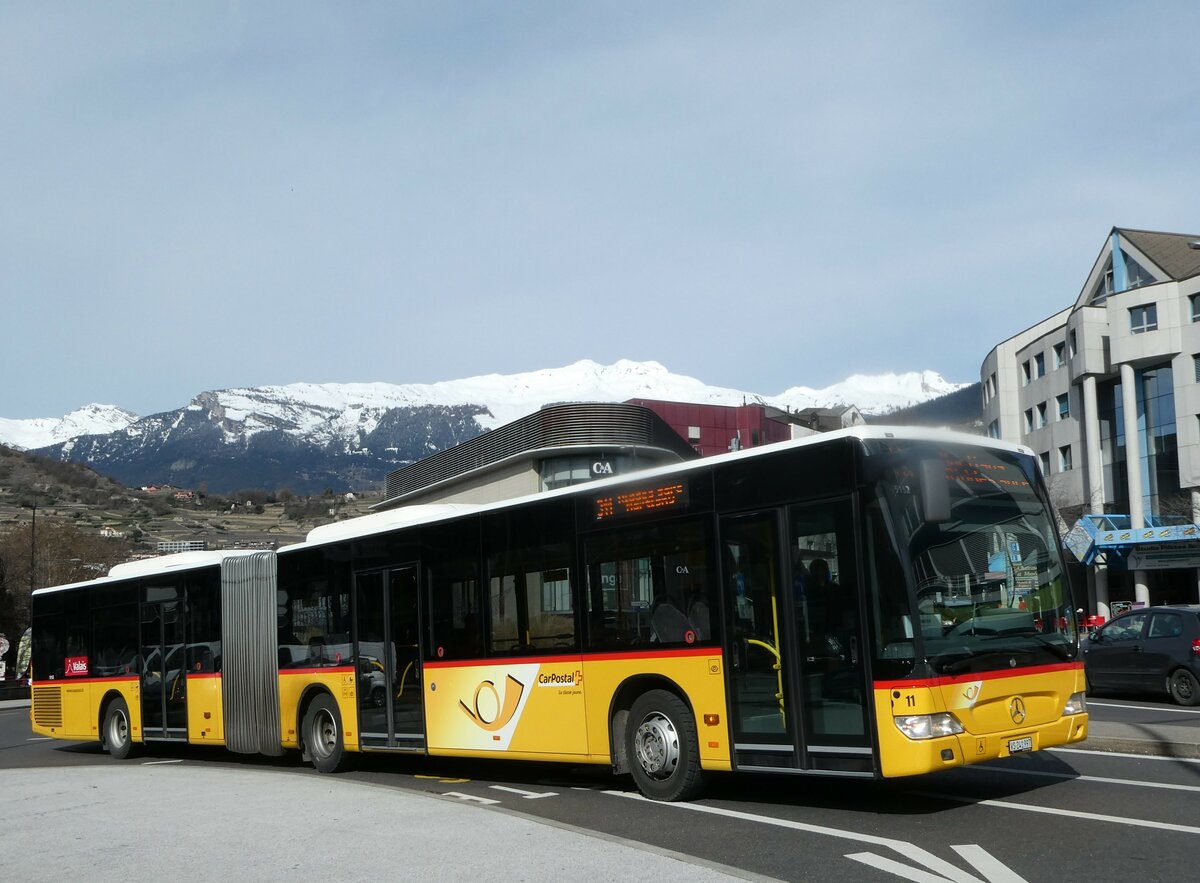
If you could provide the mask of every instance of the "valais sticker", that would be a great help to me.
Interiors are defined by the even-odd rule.
[[[67,677],[78,676],[87,676],[89,672],[88,657],[83,656],[79,657],[66,657],[64,661],[65,663],[65,674]]]

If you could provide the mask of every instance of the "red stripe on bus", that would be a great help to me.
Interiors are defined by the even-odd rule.
[[[981,680],[1003,679],[1058,672],[1083,670],[1083,662],[1070,662],[1022,668],[939,676],[931,678],[919,678],[904,680],[874,681],[874,689],[901,689],[917,687],[932,687],[952,685]]]
[[[61,679],[34,680],[33,687],[72,685],[98,683],[115,683],[130,682],[137,683],[140,678],[136,675],[122,675],[124,676],[101,677],[65,677]]]
[[[343,665],[339,666],[290,668],[278,670],[280,675],[319,674],[353,672],[355,668],[351,665]]]
[[[574,663],[600,661],[643,660],[647,659],[707,656],[721,657],[722,653],[719,647],[702,647],[671,650],[628,651],[623,652],[544,656],[536,655],[468,659],[470,660],[427,660],[423,663],[425,668],[447,668],[497,665]]]

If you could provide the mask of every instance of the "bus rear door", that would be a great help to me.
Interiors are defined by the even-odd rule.
[[[182,601],[175,586],[147,587],[147,600],[141,604],[141,690],[143,737],[148,740],[187,741],[186,677],[186,638]]]
[[[418,615],[418,569],[415,564],[362,572],[355,575],[355,620],[357,639],[357,693],[359,710],[361,742],[364,747],[424,750],[425,736],[418,640],[420,633]]]

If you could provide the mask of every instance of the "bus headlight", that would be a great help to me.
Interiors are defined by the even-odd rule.
[[[964,733],[964,728],[958,719],[951,713],[944,712],[927,715],[918,715],[895,717],[894,721],[899,730],[911,739],[922,740]]]
[[[1064,716],[1086,713],[1087,709],[1085,693],[1080,692],[1071,695],[1067,701],[1063,713]]]

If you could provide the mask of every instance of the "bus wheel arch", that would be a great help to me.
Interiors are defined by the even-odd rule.
[[[631,772],[639,790],[652,799],[671,801],[691,799],[703,789],[703,775],[700,767],[699,744],[695,715],[685,694],[670,680],[650,677],[637,679],[622,686],[614,697],[611,734],[615,772]]]
[[[324,773],[339,773],[348,767],[350,759],[345,744],[343,723],[338,704],[327,690],[315,689],[305,696],[299,710],[301,743],[304,759],[310,761],[317,770]]]
[[[143,744],[133,742],[131,718],[127,702],[119,692],[112,691],[101,701],[99,720],[101,745],[114,759],[123,760],[140,753]]]

